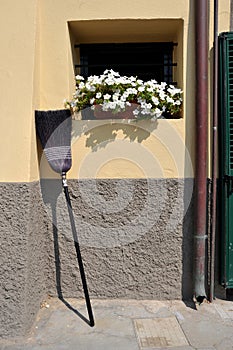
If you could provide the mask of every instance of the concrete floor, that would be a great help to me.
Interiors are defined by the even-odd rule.
[[[233,349],[233,302],[217,299],[211,304],[205,303],[196,307],[194,303],[185,303],[181,301],[146,301],[124,300],[92,300],[96,324],[92,329],[78,314],[86,317],[85,300],[70,299],[66,300],[67,305],[54,297],[44,302],[31,332],[27,338],[4,340],[0,341],[0,350],[106,350],[143,350],[158,349],[189,350],[193,349],[204,350],[228,350]]]

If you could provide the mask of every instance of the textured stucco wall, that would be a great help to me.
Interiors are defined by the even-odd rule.
[[[105,180],[69,180],[71,198],[91,297],[104,298],[173,299],[188,298],[192,297],[192,242],[193,228],[192,191],[193,179],[163,179]],[[41,189],[39,183],[16,183],[0,184],[1,197],[0,220],[1,249],[0,253],[1,271],[0,311],[1,337],[24,335],[31,327],[42,299],[48,294],[66,297],[83,297],[82,289],[66,204],[60,180],[41,180]]]
[[[193,234],[192,179],[130,180],[105,180],[69,180],[69,185],[74,214],[91,297],[106,298],[170,299],[183,298],[187,299],[192,297],[192,253],[193,249],[192,240]],[[47,271],[47,288],[51,295],[61,294],[65,297],[83,296],[66,205],[60,182],[56,180],[43,180],[41,184],[43,196],[47,213],[50,219],[47,245],[49,249]]]
[[[46,229],[47,225],[44,219],[43,207],[41,199],[39,183],[0,183],[0,194],[1,198],[0,205],[0,277],[1,281],[0,288],[0,336],[13,336],[25,334],[30,328],[40,305],[41,300],[46,294],[44,271],[46,262],[45,257],[45,245]]]

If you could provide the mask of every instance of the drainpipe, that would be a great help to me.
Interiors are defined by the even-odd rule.
[[[207,173],[207,130],[208,108],[208,0],[195,0],[195,15],[196,51],[196,165],[195,188],[195,199],[196,217],[194,239],[194,296],[198,302],[202,302],[206,298],[205,285],[205,267],[206,263],[205,259],[206,251],[206,216],[207,212],[206,207],[206,197],[207,191],[206,187]]]
[[[216,209],[217,187],[217,147],[218,119],[218,0],[214,0],[214,42],[213,49],[214,47],[213,58],[213,119],[213,128],[212,155],[212,192],[211,215],[211,253],[210,276],[210,302],[212,302],[214,298],[215,269],[215,259],[216,225]]]

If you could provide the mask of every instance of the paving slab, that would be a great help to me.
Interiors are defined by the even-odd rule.
[[[92,329],[85,321],[87,313],[84,300],[68,299],[65,304],[60,300],[53,297],[43,303],[43,308],[39,311],[37,319],[29,335],[23,338],[0,340],[0,350],[130,350],[151,350],[155,349],[174,350],[233,350],[233,302],[217,300],[210,304],[204,303],[199,307],[192,302],[172,301],[138,300],[92,300],[93,307],[96,324]]]
[[[140,348],[145,350],[153,348],[158,348],[171,347],[184,346],[189,345],[186,338],[175,316],[171,317],[157,318],[149,318],[135,319],[134,323],[139,344]]]

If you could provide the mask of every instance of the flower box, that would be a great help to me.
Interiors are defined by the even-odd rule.
[[[96,119],[136,119],[135,114],[134,116],[133,112],[137,107],[138,106],[132,103],[131,106],[126,106],[125,111],[122,111],[115,113],[111,111],[103,111],[101,105],[96,105],[94,111],[94,115]]]
[[[89,105],[94,112],[95,119],[148,119],[155,120],[161,117],[168,116],[172,118],[176,118],[180,116],[182,105],[181,90],[172,85],[168,85],[165,82],[159,83],[155,80],[150,80],[145,82],[133,76],[129,77],[123,76],[112,70],[105,70],[103,74],[99,76],[89,76],[86,80],[80,75],[76,75],[76,90],[71,100],[65,100],[65,107],[71,109],[72,112],[76,112],[86,108]]]

